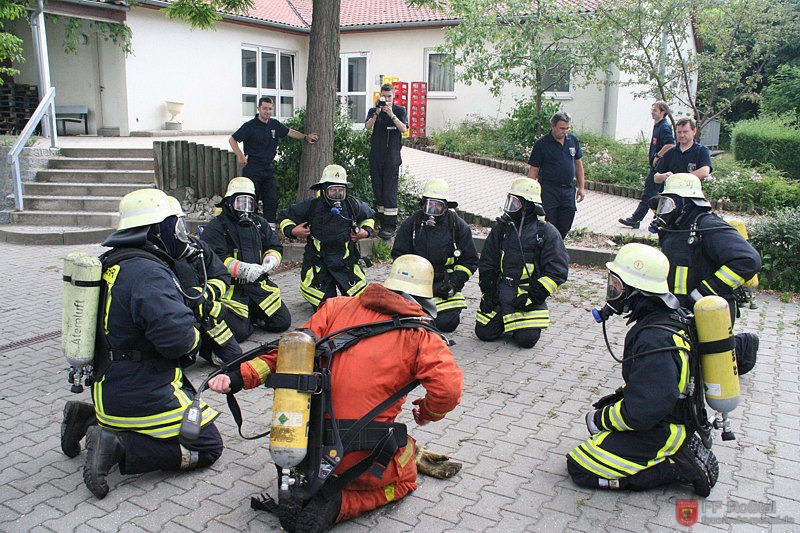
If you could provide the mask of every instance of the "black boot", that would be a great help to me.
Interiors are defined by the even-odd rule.
[[[699,437],[693,433],[684,443],[677,453],[671,457],[677,470],[678,481],[682,483],[692,485],[696,494],[706,498],[710,493],[711,489],[716,483],[719,471],[718,461],[712,452],[703,445]]]
[[[107,494],[109,490],[106,478],[112,466],[118,463],[124,456],[124,449],[116,433],[97,425],[89,428],[86,441],[87,455],[84,471],[84,479],[85,483],[92,493],[99,499],[103,499]]]
[[[758,335],[751,333],[743,333],[735,335],[736,358],[739,376],[746,374],[752,370],[756,364],[757,354],[760,342]]]
[[[638,229],[640,224],[640,221],[633,218],[634,217],[629,217],[627,218],[622,218],[618,219],[618,222],[623,225],[633,229]]]
[[[61,426],[61,448],[64,454],[71,458],[75,457],[80,454],[81,448],[80,442],[86,434],[89,426],[97,424],[94,407],[90,404],[82,402],[72,401],[67,401],[63,411],[63,418]]]
[[[339,492],[329,497],[329,499],[318,493],[313,497],[296,517],[293,521],[280,520],[283,527],[291,533],[295,532],[312,533],[321,533],[333,527],[340,512],[342,501],[342,494]],[[295,529],[286,528],[287,525]]]

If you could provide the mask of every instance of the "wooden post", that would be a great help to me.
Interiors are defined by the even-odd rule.
[[[197,188],[195,183],[192,183],[191,175],[189,169],[189,145],[188,141],[183,140],[185,141],[181,141],[182,150],[181,151],[183,160],[182,162],[183,174],[183,178],[184,184],[190,186],[196,190]]]
[[[176,179],[177,187],[182,187],[186,185],[184,180],[183,169],[183,145],[182,141],[175,141],[175,157]]]
[[[164,190],[164,179],[162,166],[163,162],[163,143],[159,141],[155,141],[153,144],[153,152],[154,166],[155,182],[158,189]]]
[[[176,154],[176,150],[175,141],[167,141],[168,155],[168,163],[169,191],[178,188],[177,175]]]
[[[207,188],[213,189],[214,177],[214,168],[212,162],[212,155],[213,151],[212,147],[208,146],[204,146],[205,159],[204,163],[205,173],[205,181]]]
[[[196,191],[196,199],[202,198],[206,196],[202,181],[198,179],[197,164],[197,144],[191,141],[188,145],[188,165],[189,179]]]

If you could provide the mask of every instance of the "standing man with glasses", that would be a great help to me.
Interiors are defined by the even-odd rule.
[[[710,175],[713,170],[709,148],[695,141],[697,132],[696,121],[691,117],[683,117],[676,121],[675,130],[678,144],[666,152],[663,157],[658,163],[655,170],[654,181],[658,184],[663,184],[670,175],[678,173],[689,173],[694,175],[701,181]]]

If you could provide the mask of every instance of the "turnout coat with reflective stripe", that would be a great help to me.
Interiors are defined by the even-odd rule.
[[[493,226],[485,242],[479,261],[479,277],[482,290],[493,285],[496,279],[501,312],[503,316],[504,330],[507,333],[522,329],[537,328],[545,328],[549,326],[549,311],[546,302],[534,306],[524,311],[519,311],[512,306],[512,301],[520,294],[528,289],[530,283],[539,283],[551,294],[568,279],[569,257],[560,234],[554,226],[533,216],[525,218],[518,241],[515,226],[508,224],[498,223]],[[495,316],[496,311],[487,315],[478,310],[475,318],[479,323],[486,324]],[[543,238],[541,243],[537,243],[539,224],[544,224]]]
[[[761,267],[761,259],[759,254],[753,247],[737,230],[715,214],[696,210],[676,230],[659,230],[659,240],[662,250],[669,260],[670,268],[668,279],[670,291],[677,296],[682,306],[691,309],[694,305],[688,295],[698,287],[705,294],[716,294],[733,302],[732,292],[760,271]],[[690,229],[696,220],[698,230],[695,235],[695,244],[689,244]]]
[[[688,392],[689,374],[688,352],[676,349],[635,357],[653,349],[689,347],[681,336],[661,329],[641,327],[664,319],[668,313],[664,310],[657,310],[643,316],[626,336],[623,356],[622,373],[624,383],[622,399],[597,411],[594,418],[596,425],[601,431],[570,452],[568,456],[584,469],[603,479],[617,479],[630,476],[656,464],[675,454],[688,435],[687,429],[673,413],[680,398]]]
[[[172,271],[164,264],[145,258],[135,257],[110,267],[102,275],[108,291],[105,308],[100,313],[109,346],[113,350],[137,350],[147,354],[142,361],[112,361],[93,388],[93,399],[99,424],[119,430],[130,430],[158,438],[168,438],[177,436],[184,409],[194,398],[194,389],[183,375],[179,359],[195,352],[199,344],[200,335],[194,324],[194,314],[185,304],[175,285],[177,281]],[[203,425],[210,423],[219,414],[202,402]]]

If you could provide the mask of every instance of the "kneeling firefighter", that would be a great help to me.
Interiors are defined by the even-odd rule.
[[[622,363],[623,387],[595,403],[585,419],[591,437],[567,455],[567,469],[575,484],[593,488],[643,490],[674,482],[692,485],[696,494],[707,497],[718,478],[718,463],[710,449],[709,429],[703,405],[702,383],[692,351],[691,321],[667,286],[668,260],[659,250],[647,245],[634,243],[621,247],[613,262],[605,264],[609,270],[606,305],[594,311],[596,318],[604,323],[611,315],[624,314],[634,325],[626,334]]]
[[[475,333],[480,340],[494,341],[509,332],[513,342],[523,348],[531,348],[538,342],[542,329],[548,327],[550,317],[546,299],[568,278],[569,258],[559,231],[550,223],[545,221],[539,182],[528,178],[518,178],[512,184],[507,196],[503,215],[492,228],[486,240],[479,262],[479,281],[482,297],[476,317]]]
[[[270,447],[277,462],[281,465],[279,503],[263,507],[276,513],[287,531],[323,531],[338,522],[352,518],[405,496],[416,488],[415,439],[407,435],[406,426],[394,422],[409,391],[421,382],[427,393],[414,401],[413,417],[419,425],[440,420],[459,403],[463,387],[463,374],[443,337],[432,325],[431,313],[436,309],[431,300],[433,269],[428,261],[418,256],[406,255],[396,259],[384,284],[370,284],[360,296],[328,298],[300,331],[319,340],[312,382],[304,388],[282,359],[290,356],[288,346],[302,341],[296,337],[306,335],[296,332],[283,337],[279,346],[225,374],[213,377],[207,385],[217,392],[232,393],[244,388],[253,388],[265,382],[277,388]],[[286,403],[277,404],[281,388],[303,389],[307,393],[314,391],[311,402],[308,449],[288,464],[285,452],[278,458],[276,450],[288,429],[277,425],[304,427],[302,415],[282,412]],[[459,468],[450,463],[442,477],[454,474]],[[434,456],[434,462],[447,461],[445,456]]]
[[[461,291],[466,283],[477,269],[478,257],[470,227],[454,210],[458,204],[450,199],[449,185],[442,179],[432,179],[426,182],[420,202],[421,209],[405,220],[401,225],[395,237],[391,253],[393,259],[405,254],[415,254],[426,258],[431,262],[434,268],[433,295],[437,310],[436,322],[437,328],[446,333],[454,331],[460,323],[460,316],[462,309],[466,308],[466,300]]]
[[[195,313],[184,303],[187,297],[175,273],[175,261],[195,253],[182,218],[176,216],[165,192],[153,189],[141,189],[128,194],[120,201],[118,230],[109,236],[102,244],[113,248],[100,257],[103,267],[92,390],[95,416],[88,415],[89,405],[69,402],[62,431],[62,449],[72,457],[80,452],[80,441],[85,431],[87,454],[83,479],[95,497],[104,498],[108,492],[107,474],[116,463],[124,475],[160,470],[177,470],[212,465],[222,453],[222,439],[213,422],[218,413],[203,402],[199,402],[201,431],[198,438],[190,444],[179,443],[179,429],[184,411],[195,399],[194,389],[181,369],[195,359],[200,343],[200,332],[195,326]]]

